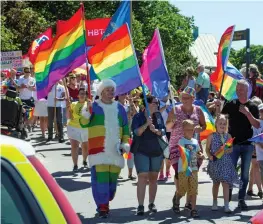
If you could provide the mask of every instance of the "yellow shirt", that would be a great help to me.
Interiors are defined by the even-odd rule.
[[[72,112],[73,119],[70,119],[68,123],[69,126],[77,128],[81,128],[79,120],[82,116],[81,115],[83,106],[87,103],[85,102],[86,103],[74,102],[72,103],[71,104],[70,108]]]

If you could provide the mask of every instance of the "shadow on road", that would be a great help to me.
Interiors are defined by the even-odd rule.
[[[55,147],[57,148],[53,148],[41,149],[36,149],[36,152],[44,152],[55,151],[70,150],[70,147],[61,147],[63,148]],[[33,145],[34,147],[39,146],[41,145]],[[42,144],[44,145],[47,143]]]
[[[84,218],[79,212],[78,214],[83,224],[90,223],[88,224],[103,223],[130,223],[143,220],[147,223],[151,221],[157,221],[161,224],[170,224],[174,223],[181,222],[191,223],[192,219],[189,211],[184,210],[181,207],[181,213],[178,215],[173,213],[171,209],[166,210],[158,212],[155,214],[151,214],[147,211],[144,216],[135,216],[136,208],[134,207],[128,207],[130,208],[116,209],[111,210],[110,215],[107,219],[101,219],[97,217],[91,218]],[[196,208],[198,208],[200,216],[197,220],[204,221],[208,221],[214,224],[216,220],[235,220],[228,218],[234,216],[236,217],[235,221],[248,222],[251,216],[241,214],[239,210],[232,211],[234,212],[228,216],[223,212],[223,209],[215,212],[207,212],[211,210],[211,206],[200,205]],[[260,209],[260,206],[250,206],[249,208],[252,210]]]
[[[76,178],[56,178],[56,180],[60,187],[69,192],[72,192],[87,189],[91,187],[91,183],[84,181],[86,182],[80,181],[76,181]]]

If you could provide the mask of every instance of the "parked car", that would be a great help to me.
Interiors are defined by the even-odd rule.
[[[1,156],[1,223],[24,224],[43,224],[47,223],[52,224],[80,224],[81,222],[68,200],[56,182],[39,160],[35,157],[35,150],[29,143],[22,140],[2,135],[0,136]]]

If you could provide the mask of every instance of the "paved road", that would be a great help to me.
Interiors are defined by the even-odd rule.
[[[173,196],[175,188],[171,179],[167,182],[159,184],[156,200],[156,205],[158,209],[158,213],[153,215],[148,213],[143,217],[136,217],[135,213],[137,205],[136,192],[136,181],[130,181],[126,179],[119,181],[116,197],[111,204],[111,215],[107,220],[95,218],[95,211],[96,207],[92,197],[90,178],[90,171],[82,169],[75,175],[71,172],[72,168],[72,164],[70,152],[70,147],[67,143],[59,144],[54,141],[46,144],[40,137],[41,135],[38,129],[31,136],[31,142],[36,148],[37,156],[53,176],[64,192],[83,223],[95,224],[96,223],[134,223],[138,224],[151,223],[159,223],[163,224],[178,223],[231,223],[245,223],[262,208],[262,203],[260,199],[256,198],[255,199],[249,198],[247,202],[249,206],[249,211],[241,212],[237,209],[237,190],[234,191],[234,201],[229,205],[234,211],[233,215],[226,216],[223,211],[223,206],[222,189],[220,189],[219,204],[222,208],[216,212],[211,211],[212,196],[211,191],[212,185],[211,181],[205,172],[206,162],[199,173],[199,193],[197,203],[199,212],[201,217],[197,220],[190,219],[188,212],[182,211],[180,215],[174,214],[171,210],[171,200]],[[127,167],[122,170],[122,176],[127,177]],[[146,208],[148,204],[148,196],[146,196],[145,202]],[[81,165],[82,160],[80,155],[79,166]],[[181,205],[184,204],[185,199],[182,199]]]

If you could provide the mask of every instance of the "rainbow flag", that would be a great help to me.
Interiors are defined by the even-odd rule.
[[[185,171],[186,171],[186,176],[190,176],[192,172],[192,170],[190,166],[189,167],[190,159],[190,151],[184,147],[180,145],[178,145],[178,148],[182,162],[182,170]]]
[[[150,91],[152,95],[158,98],[158,99],[162,99],[168,95],[169,76],[166,66],[165,61],[160,34],[158,29],[156,29],[154,33],[154,35],[149,45],[145,50],[143,54],[143,63],[140,70],[141,70],[141,74],[144,82]]]
[[[216,131],[215,126],[215,122],[212,116],[205,105],[201,100],[195,101],[194,100],[194,105],[195,105],[199,106],[204,114],[205,118],[206,126],[206,130],[200,133],[200,140],[202,141],[206,139],[212,133]]]
[[[124,94],[136,88],[142,84],[141,81],[137,59],[133,49],[133,45],[132,41],[127,24],[125,24],[116,31],[107,37],[102,41],[89,50],[88,55],[89,62],[92,66],[97,77],[101,80],[108,79],[112,79],[116,83],[117,87],[116,91],[116,95]]]
[[[235,98],[236,98],[236,90],[237,80],[245,78],[242,75],[228,60],[231,47],[231,44],[234,32],[234,26],[231,26],[224,32],[221,38],[218,49],[217,60],[217,67],[215,72],[211,74],[210,79],[211,83],[215,86],[216,91],[220,91],[221,86],[224,72],[225,72],[224,82],[223,83],[222,94],[227,100],[231,100]]]
[[[74,69],[82,65],[86,61],[85,48],[85,43],[84,28],[85,30],[84,22],[82,14],[84,10],[82,6],[69,20],[65,21],[57,21],[57,33],[50,48],[44,50],[40,49],[34,64],[35,70],[37,93],[38,100],[39,99],[46,97],[50,91],[53,85],[66,76],[70,72]]]
[[[25,115],[28,120],[30,120],[34,115],[34,108],[29,108],[31,109],[27,109]]]
[[[259,133],[261,134],[251,137],[253,138],[248,139],[248,141],[251,141],[257,143],[263,143],[263,133]]]
[[[227,141],[224,145],[220,147],[220,149],[215,152],[214,156],[218,159],[222,158],[222,157],[224,154],[224,150],[226,150],[232,147],[233,145],[234,138],[231,138],[227,140]]]
[[[256,82],[256,86],[261,87],[263,87],[263,79],[257,79]]]

